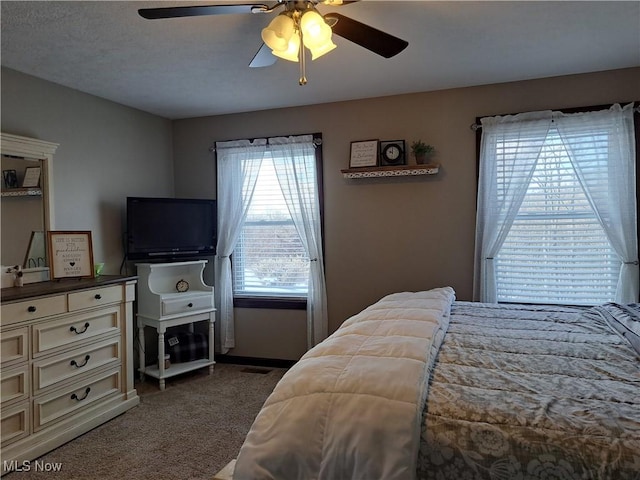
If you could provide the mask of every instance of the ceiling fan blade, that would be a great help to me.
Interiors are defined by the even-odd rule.
[[[386,58],[390,58],[398,54],[408,46],[408,42],[377,29],[337,13],[328,13],[324,18],[332,23],[332,32],[373,52]]]
[[[271,8],[264,4],[237,4],[235,5],[213,5],[174,7],[148,8],[138,10],[139,15],[146,19],[158,19],[182,17],[226,14],[243,13],[249,13],[266,12]]]
[[[270,66],[276,63],[277,57],[271,53],[271,50],[264,42],[253,58],[248,67],[256,68]]]

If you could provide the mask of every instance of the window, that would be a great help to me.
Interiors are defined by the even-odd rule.
[[[532,177],[522,203],[496,260],[497,300],[501,302],[524,302],[566,304],[585,304],[604,303],[614,298],[620,270],[620,263],[582,188],[556,129],[552,128],[547,135]],[[606,159],[594,153],[591,168],[606,168]],[[606,134],[602,134],[597,142],[603,150],[608,149],[608,139]],[[505,156],[499,154],[498,161],[504,161]],[[504,173],[507,168],[503,166],[498,169]],[[498,150],[504,149],[507,145],[499,145]]]
[[[284,161],[278,148],[272,146],[261,153],[256,151],[255,155],[262,155],[262,162],[247,162],[256,171],[248,174],[257,176],[253,192],[242,192],[251,197],[232,257],[233,293],[235,306],[252,307],[304,308],[309,294],[310,260],[287,203],[278,175],[283,175],[282,168],[278,171],[276,167]],[[308,192],[307,198],[320,198],[321,186],[321,157],[320,148],[295,149],[294,163],[305,167],[296,172],[296,182]]]
[[[307,320],[307,343],[310,348],[328,336],[328,323],[323,254],[322,189],[322,138],[320,134],[293,136],[235,140],[216,143],[217,192],[218,210],[218,238],[214,267],[216,302],[220,327],[221,348],[224,353],[235,346],[234,307],[285,308],[305,309]]]
[[[510,302],[591,305],[612,301],[633,302],[638,300],[638,230],[636,208],[636,162],[632,104],[622,108],[617,104],[606,110],[573,114],[548,111],[482,119],[482,132],[476,237],[476,270],[474,284],[474,299],[487,302]]]
[[[274,159],[268,156],[261,163],[253,195],[246,218],[233,254],[232,262],[234,277],[234,296],[282,296],[306,298],[308,285],[309,260],[296,229],[279,185],[274,166]]]

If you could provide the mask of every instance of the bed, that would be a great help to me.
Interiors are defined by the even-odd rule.
[[[460,479],[640,479],[640,306],[611,304],[590,308],[488,304],[457,301],[450,286],[422,292],[405,292],[389,295],[347,320],[332,336],[311,350],[283,377],[260,411],[240,451],[233,475],[233,480]]]

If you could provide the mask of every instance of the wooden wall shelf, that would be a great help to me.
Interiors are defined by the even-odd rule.
[[[439,170],[439,165],[435,164],[427,164],[423,165],[410,165],[392,166],[370,167],[364,167],[345,169],[341,170],[344,177],[352,179],[367,178],[409,176],[432,175],[437,174]]]

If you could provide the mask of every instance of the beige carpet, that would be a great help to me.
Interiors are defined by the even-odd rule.
[[[141,397],[140,405],[40,458],[43,462],[61,462],[61,472],[13,472],[4,476],[2,480],[57,479],[111,479],[115,480],[132,479],[176,480],[197,479],[209,480],[231,460],[235,458],[250,427],[260,408],[286,370],[275,368],[257,368],[217,363],[213,376],[208,376],[204,370],[168,380],[166,390],[162,392],[157,388],[157,381],[151,378],[136,386]]]

